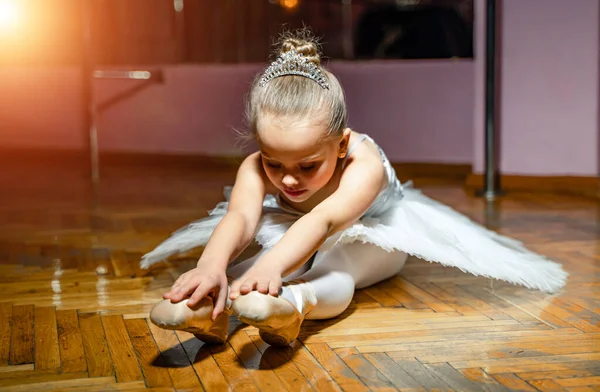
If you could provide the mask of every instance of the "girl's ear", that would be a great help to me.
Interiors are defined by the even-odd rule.
[[[351,134],[351,129],[349,128],[345,128],[342,134],[342,137],[339,143],[338,156],[340,158],[344,158],[346,157],[349,145],[349,142]]]

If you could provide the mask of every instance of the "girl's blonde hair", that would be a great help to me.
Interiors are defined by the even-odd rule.
[[[262,74],[257,75],[252,85],[246,104],[246,121],[252,135],[256,136],[260,116],[268,115],[278,117],[286,117],[301,120],[308,118],[323,121],[327,127],[327,136],[340,135],[347,126],[347,111],[343,89],[336,77],[321,65],[321,59],[318,42],[307,28],[295,31],[283,33],[277,43],[274,55],[279,56],[291,50],[296,51],[318,67],[325,76],[329,88],[324,88],[315,81],[307,77],[296,75],[286,75],[274,78],[264,85],[260,87],[260,81]]]

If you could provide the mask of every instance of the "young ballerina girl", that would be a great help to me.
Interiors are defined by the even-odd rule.
[[[321,65],[316,43],[304,31],[283,37],[277,52],[278,57],[253,83],[248,102],[248,122],[260,150],[248,156],[240,166],[233,188],[226,191],[227,202],[220,203],[208,216],[179,230],[142,259],[141,266],[145,268],[174,254],[200,246],[206,246],[195,268],[181,275],[150,313],[150,321],[163,328],[189,331],[205,342],[222,343],[227,339],[229,315],[233,312],[241,321],[257,327],[263,340],[272,345],[287,345],[296,338],[304,319],[325,319],[337,316],[347,308],[356,289],[364,288],[398,274],[409,255],[455,267],[470,273],[503,280],[548,292],[555,292],[564,286],[567,275],[561,266],[527,250],[518,242],[485,229],[464,216],[408,187],[402,186],[385,154],[370,137],[347,128],[346,106],[342,88],[336,77]],[[257,255],[231,267],[227,267],[255,239],[262,247]]]

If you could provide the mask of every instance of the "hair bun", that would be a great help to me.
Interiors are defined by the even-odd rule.
[[[283,33],[280,39],[280,44],[279,55],[287,52],[291,50],[294,50],[307,58],[307,60],[319,66],[321,58],[319,51],[319,45],[316,39],[308,29],[304,28],[296,31]]]

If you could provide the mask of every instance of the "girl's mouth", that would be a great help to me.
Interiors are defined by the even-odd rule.
[[[305,193],[307,191],[305,190],[290,190],[284,189],[285,194],[292,197],[297,197]]]

